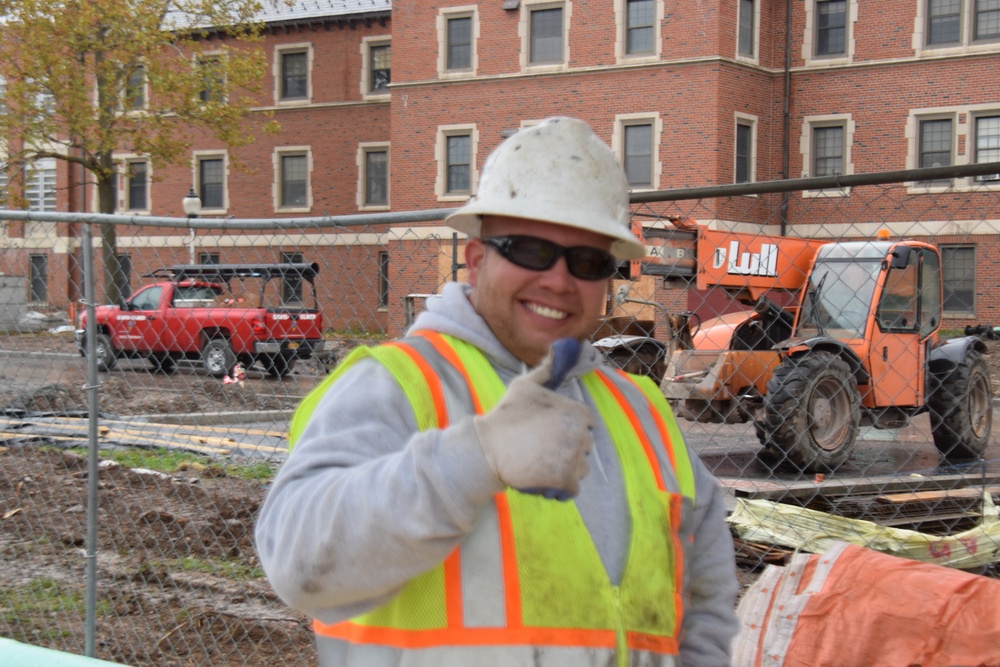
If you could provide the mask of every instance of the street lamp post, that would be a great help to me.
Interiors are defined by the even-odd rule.
[[[201,200],[192,185],[187,195],[182,200],[182,207],[189,220],[199,217],[202,206]],[[190,226],[188,239],[189,253],[189,264],[195,264],[195,229]]]

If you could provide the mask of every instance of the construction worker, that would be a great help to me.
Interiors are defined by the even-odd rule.
[[[314,619],[320,665],[675,665],[721,667],[730,663],[730,644],[738,628],[734,607],[737,585],[733,547],[720,488],[699,459],[687,450],[667,403],[652,382],[613,370],[586,341],[564,380],[554,376],[569,357],[549,351],[558,339],[586,340],[598,325],[618,261],[643,257],[646,249],[630,230],[626,176],[609,148],[581,120],[555,117],[515,133],[486,160],[477,196],[447,218],[447,224],[469,235],[465,253],[469,284],[449,283],[427,305],[403,340],[353,352],[298,408],[291,427],[292,450],[269,492],[255,530],[261,562],[280,598]]]

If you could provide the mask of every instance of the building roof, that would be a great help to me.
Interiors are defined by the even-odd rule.
[[[261,0],[261,8],[255,18],[266,24],[294,23],[304,21],[321,20],[325,18],[346,19],[350,17],[370,17],[374,15],[385,15],[391,13],[391,0]],[[205,20],[198,21],[189,12],[171,9],[164,18],[164,26],[168,29],[185,28],[194,25],[205,25]]]
[[[328,17],[344,17],[352,15],[364,15],[391,11],[391,0],[262,0],[262,8],[257,17],[266,23],[290,21]]]

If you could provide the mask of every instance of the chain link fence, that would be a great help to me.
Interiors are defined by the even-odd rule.
[[[0,212],[7,232],[0,247],[0,421],[0,637],[132,665],[258,665],[315,660],[308,620],[285,608],[270,590],[254,553],[251,528],[270,479],[286,457],[286,427],[292,409],[351,348],[397,337],[446,281],[464,278],[462,242],[440,223],[445,210],[338,218],[254,221]],[[654,253],[650,260],[624,265],[609,287],[606,319],[593,338],[615,364],[654,377],[673,405],[686,440],[730,492],[733,532],[744,583],[799,550],[822,551],[836,538],[995,577],[1000,540],[989,503],[1000,499],[1000,449],[992,432],[993,390],[1000,375],[996,282],[1000,264],[1000,194],[982,166],[636,194],[632,220]],[[115,227],[123,304],[101,307],[106,279],[100,249],[101,225]],[[89,335],[76,335],[82,317],[90,321]]]

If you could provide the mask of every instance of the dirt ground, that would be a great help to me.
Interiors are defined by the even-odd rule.
[[[261,574],[252,542],[252,525],[266,491],[266,481],[238,479],[219,464],[189,466],[167,476],[108,464],[100,470],[96,656],[102,659],[126,664],[177,667],[192,665],[247,666],[316,663],[307,619],[287,609],[275,596]],[[87,460],[60,449],[0,441],[0,636],[82,655],[84,639],[87,514]],[[153,391],[135,392],[134,380],[105,377],[101,408],[119,414],[138,414],[285,407],[287,401],[261,392],[254,394],[226,392],[218,382],[190,376],[185,380],[192,389],[182,399]],[[25,392],[12,386],[0,387],[0,409],[37,411],[86,411],[86,397],[80,389],[56,384]],[[1000,341],[986,341],[992,352],[988,357],[995,388],[1000,385]],[[741,570],[744,586],[755,580],[753,571]]]

